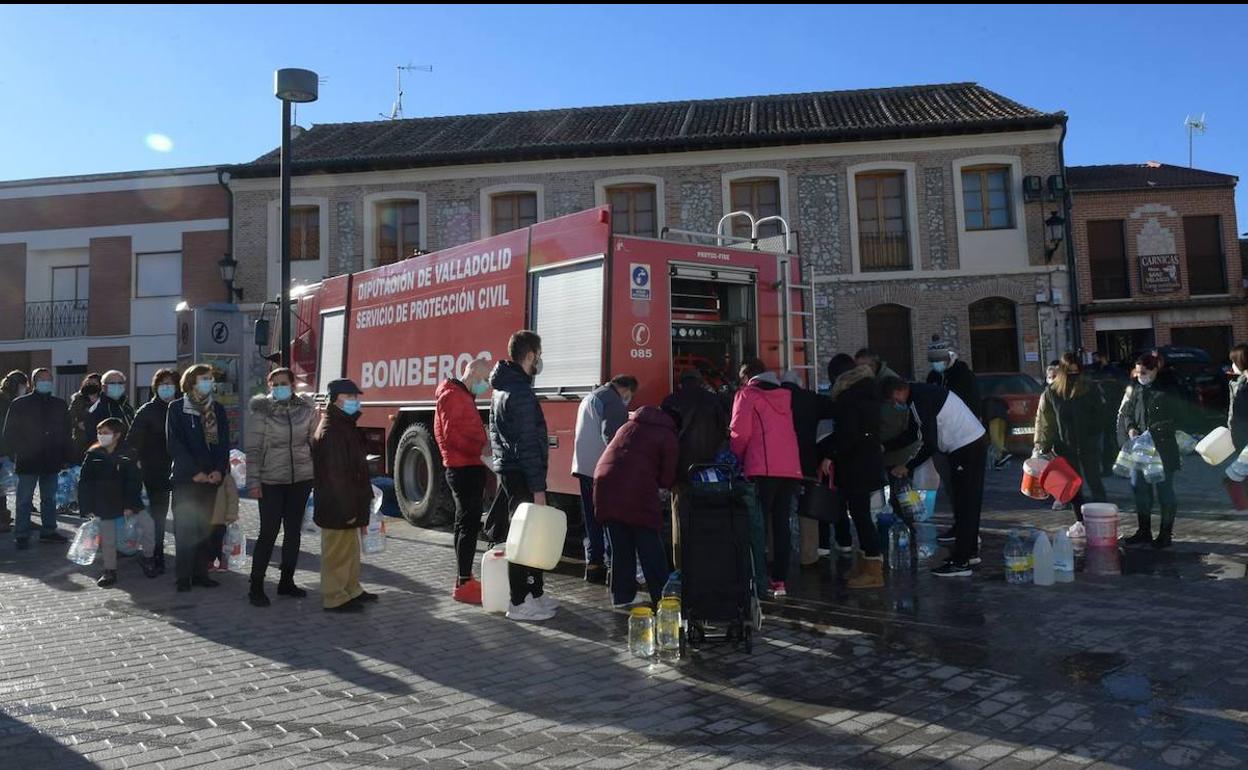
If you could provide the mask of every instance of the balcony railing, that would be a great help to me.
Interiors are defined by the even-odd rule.
[[[88,299],[52,301],[26,303],[25,312],[25,339],[80,337],[87,334]]]
[[[907,232],[899,233],[860,233],[859,238],[861,271],[868,272],[910,270],[912,265],[909,249],[909,240]]]

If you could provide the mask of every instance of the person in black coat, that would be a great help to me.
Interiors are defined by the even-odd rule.
[[[728,430],[728,415],[721,397],[707,388],[702,373],[696,369],[688,369],[682,372],[677,389],[662,401],[661,408],[679,417],[677,475],[677,482],[672,491],[672,563],[678,566],[680,552],[679,523],[687,511],[690,489],[688,482],[688,470],[691,465],[712,463],[727,442]]]
[[[165,574],[164,546],[171,491],[170,474],[172,460],[167,446],[166,427],[169,404],[178,397],[177,374],[171,369],[159,369],[153,376],[151,386],[152,398],[135,413],[132,425],[126,439],[126,453],[137,462],[140,474],[148,499],[148,509],[154,524],[154,557],[157,574]]]
[[[533,386],[533,380],[542,371],[541,338],[533,331],[523,330],[512,334],[508,347],[509,360],[498,362],[490,376],[490,384],[493,389],[490,414],[489,431],[494,471],[498,474],[500,483],[498,493],[490,512],[487,530],[496,541],[506,540],[506,523],[521,504],[526,502],[546,505],[546,483],[549,447],[547,425]],[[553,617],[559,605],[544,593],[542,571],[530,567],[509,564],[511,603],[507,616],[513,620],[540,621]]]
[[[13,401],[4,424],[3,443],[13,458],[18,479],[15,537],[18,550],[28,548],[35,486],[40,489],[41,542],[66,542],[67,538],[57,531],[56,503],[57,479],[59,471],[67,467],[72,458],[69,413],[65,401],[53,395],[53,377],[50,369],[40,368],[32,372],[33,391]]]
[[[883,447],[880,437],[880,419],[881,401],[873,369],[865,365],[856,367],[841,375],[833,384],[832,393],[835,427],[830,437],[836,487],[844,496],[857,531],[861,554],[847,580],[847,587],[853,589],[878,588],[884,586],[882,554],[877,532],[870,515],[870,497],[883,483]]]
[[[794,426],[798,444],[799,456],[804,481],[803,486],[816,483],[820,472],[821,458],[818,443],[818,428],[820,421],[833,418],[833,406],[832,399],[801,386],[799,373],[788,369],[781,378],[781,387],[790,392]],[[813,563],[818,559],[815,550],[818,539],[819,523],[812,519],[801,519],[799,523],[801,564],[805,565]]]
[[[0,459],[7,460],[8,454],[3,443],[3,426],[12,401],[25,394],[29,381],[27,375],[23,372],[15,370],[9,373],[0,384]],[[7,497],[7,491],[0,489],[0,533],[6,533],[12,530],[12,514],[8,506]]]
[[[117,579],[117,520],[123,517],[129,519],[137,517],[141,553],[139,557],[140,566],[147,577],[154,578],[157,574],[152,553],[152,520],[143,507],[140,495],[139,473],[134,463],[121,446],[126,433],[124,424],[117,418],[107,418],[96,425],[97,441],[84,456],[78,491],[79,506],[83,515],[99,518],[100,534],[100,551],[103,558],[104,570],[97,582],[98,587],[106,588],[115,584]]]
[[[101,396],[88,410],[84,424],[85,439],[90,445],[96,442],[96,426],[105,419],[111,418],[120,420],[128,433],[134,420],[135,412],[127,398],[127,382],[125,374],[117,370],[110,370],[103,375]]]
[[[928,347],[927,356],[932,368],[926,380],[927,384],[941,386],[958,396],[977,417],[981,417],[981,401],[977,381],[974,373],[965,361],[960,360],[955,350],[938,335],[933,335],[931,343]]]

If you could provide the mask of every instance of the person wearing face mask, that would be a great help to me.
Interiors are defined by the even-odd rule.
[[[1104,406],[1098,389],[1085,379],[1080,358],[1076,353],[1064,353],[1054,382],[1046,388],[1039,403],[1035,425],[1033,457],[1051,453],[1065,459],[1084,481],[1072,502],[1077,522],[1070,528],[1070,536],[1075,539],[1085,537],[1081,507],[1086,502],[1104,502],[1106,498],[1104,485],[1100,472],[1100,440]]]
[[[29,381],[27,375],[23,372],[14,370],[6,375],[0,385],[0,460],[8,460],[8,454],[3,443],[2,430],[10,407],[13,401],[25,394]],[[10,532],[12,528],[12,514],[8,506],[6,490],[0,489],[0,533]]]
[[[150,515],[143,508],[140,496],[140,479],[133,461],[125,452],[122,446],[126,431],[125,425],[118,418],[105,418],[96,427],[97,440],[84,457],[78,492],[80,510],[84,516],[93,516],[100,520],[100,551],[105,569],[96,584],[104,589],[110,587],[117,582],[117,520],[123,516],[128,519],[135,516],[138,524],[140,552],[139,562],[145,577],[155,578],[158,574],[153,556],[154,538],[154,524]]]
[[[489,359],[479,358],[465,364],[459,379],[449,378],[443,381],[436,390],[434,434],[442,459],[445,476],[455,502],[454,538],[457,572],[452,594],[453,600],[474,605],[481,604],[481,584],[473,576],[473,564],[480,527],[484,493],[488,472],[483,459],[488,447],[488,439],[477,403],[489,390]]]
[[[28,548],[35,487],[40,491],[41,542],[66,542],[67,538],[58,532],[55,502],[58,472],[67,466],[72,457],[69,414],[65,401],[53,395],[53,374],[48,368],[40,368],[32,372],[30,379],[34,386],[32,391],[14,400],[10,406],[3,428],[3,444],[13,459],[18,480],[16,525],[14,529],[16,546],[19,550]]]
[[[219,586],[218,582],[208,576],[209,565],[214,557],[209,542],[212,519],[222,481],[229,475],[229,425],[224,407],[213,398],[215,384],[213,368],[206,364],[196,364],[184,371],[181,381],[182,397],[169,404],[166,423],[166,441],[171,460],[172,505],[175,529],[176,561],[176,587],[179,592],[189,591],[194,586],[209,588]]]
[[[1137,365],[1137,379],[1128,386],[1118,413],[1118,438],[1121,445],[1147,431],[1151,436],[1164,468],[1164,479],[1156,484],[1149,483],[1140,467],[1133,470],[1131,479],[1135,500],[1139,528],[1135,534],[1123,542],[1129,544],[1152,543],[1155,548],[1165,548],[1171,545],[1174,522],[1177,515],[1177,500],[1174,490],[1174,477],[1182,464],[1175,434],[1181,396],[1159,375],[1163,364],[1155,352],[1139,357]],[[1158,501],[1161,515],[1160,530],[1156,538],[1152,538],[1151,513],[1155,495]]]
[[[499,475],[500,487],[488,518],[487,534],[495,542],[505,541],[510,517],[523,502],[547,505],[546,488],[549,450],[547,424],[533,386],[534,378],[542,372],[542,348],[540,336],[528,329],[512,333],[508,346],[509,360],[497,362],[490,376],[490,384],[493,389],[489,428],[493,470]],[[517,564],[509,564],[510,604],[506,617],[518,621],[544,621],[554,616],[559,604],[545,593],[542,571]]]
[[[246,476],[250,496],[259,501],[260,531],[254,548],[248,601],[254,606],[265,607],[271,603],[264,591],[264,580],[279,531],[284,533],[277,595],[301,598],[307,594],[293,580],[300,548],[303,517],[314,476],[311,446],[318,420],[315,403],[311,397],[293,392],[294,375],[287,367],[271,370],[266,379],[271,392],[251,398],[245,434]]]
[[[871,519],[870,498],[884,484],[883,445],[881,438],[881,398],[873,370],[868,366],[856,366],[838,377],[833,384],[831,393],[835,426],[830,438],[835,486],[842,495],[858,534],[860,554],[846,580],[848,589],[871,589],[884,587],[883,557],[877,531]],[[896,412],[909,411],[904,403]]]
[[[1232,348],[1229,355],[1233,377],[1229,384],[1229,401],[1227,427],[1231,432],[1237,454],[1248,446],[1248,388],[1244,387],[1248,380],[1248,345],[1240,343]]]
[[[95,371],[86,375],[82,381],[78,391],[74,393],[69,403],[69,412],[71,420],[71,429],[75,458],[81,458],[92,443],[92,438],[88,435],[87,424],[90,409],[101,399],[102,391],[101,375]]]
[[[171,458],[167,447],[165,430],[169,405],[178,395],[176,371],[168,369],[158,369],[151,379],[152,398],[136,411],[132,425],[126,436],[126,453],[138,463],[139,474],[148,497],[148,511],[154,523],[154,561],[157,574],[165,574],[164,546],[171,491],[170,478]]]
[[[582,400],[578,409],[571,472],[579,481],[585,530],[584,541],[584,554],[586,563],[584,578],[586,582],[603,585],[607,582],[606,560],[608,547],[602,525],[598,523],[594,506],[594,473],[597,464],[614,435],[628,420],[628,406],[638,387],[637,378],[627,375],[616,375],[610,382],[595,389]]]
[[[361,612],[366,602],[378,600],[378,596],[363,589],[360,583],[360,531],[368,524],[373,494],[363,442],[357,425],[360,415],[362,391],[349,378],[330,381],[327,388],[329,402],[315,432],[312,445],[315,484],[314,503],[314,520],[321,530],[321,587],[323,610],[330,612]]]
[[[96,426],[104,419],[113,418],[121,421],[127,432],[131,429],[136,413],[127,398],[127,379],[121,371],[111,370],[102,375],[102,397],[91,406],[85,419],[85,431],[87,440],[92,444],[96,443]]]
[[[958,396],[969,409],[979,418],[982,404],[975,375],[966,362],[961,360],[950,344],[938,335],[933,335],[927,350],[927,356],[932,367],[926,380],[927,384],[941,386]]]

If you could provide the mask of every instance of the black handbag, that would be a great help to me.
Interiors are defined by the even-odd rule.
[[[797,513],[799,517],[830,523],[834,520],[836,508],[835,503],[837,493],[825,483],[806,481],[803,485]]]

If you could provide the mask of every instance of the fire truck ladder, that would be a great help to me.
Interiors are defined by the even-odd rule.
[[[732,246],[776,253],[779,280],[772,286],[779,291],[781,307],[781,337],[782,367],[800,372],[805,375],[807,387],[814,389],[818,386],[817,365],[818,360],[814,307],[814,288],[809,276],[799,276],[798,282],[793,283],[791,250],[792,234],[787,221],[778,215],[755,219],[751,213],[744,211],[734,211],[720,218],[715,234],[675,228],[664,228],[662,236],[677,235],[692,239],[709,240],[720,246]],[[737,236],[725,231],[725,225],[742,216],[749,222],[750,236]],[[774,222],[782,230],[779,235],[759,238],[759,226]],[[794,292],[800,296],[799,309],[794,309]],[[797,265],[799,272],[805,272],[799,261]]]

